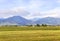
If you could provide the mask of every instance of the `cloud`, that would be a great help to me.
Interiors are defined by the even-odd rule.
[[[0,10],[0,17],[4,17],[5,18],[13,16],[26,16],[30,13],[23,8],[25,7],[19,7],[17,8],[8,9],[4,10]]]
[[[58,8],[54,8],[54,9],[43,12],[42,13],[41,11],[42,15],[46,15],[50,17],[59,17],[60,15],[60,7],[56,7]]]
[[[35,17],[39,18],[50,17],[60,18],[60,7],[55,8],[47,11],[42,12],[44,11],[40,12],[36,12],[27,16],[26,18],[30,17],[29,18],[29,19],[33,18],[37,18]]]
[[[42,17],[49,17],[47,16],[52,17],[59,17],[60,13],[60,8],[59,3],[60,5],[60,0],[0,0],[1,5],[0,6],[0,17],[4,17],[17,16],[17,15],[22,16],[26,18],[30,17],[29,18],[29,19],[32,18],[37,17],[41,18]]]

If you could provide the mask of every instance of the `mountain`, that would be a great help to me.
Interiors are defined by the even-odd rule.
[[[12,16],[14,17],[10,17],[6,19],[3,19],[1,22],[0,20],[0,25],[28,25],[31,21],[24,18],[20,16]]]
[[[20,16],[12,16],[14,17],[10,17],[5,19],[0,19],[0,25],[29,25],[33,24],[31,25],[36,24],[42,24],[55,25],[60,25],[60,18],[47,17],[45,18],[36,18],[29,20],[24,18]]]
[[[60,18],[55,18],[51,17],[47,17],[45,18],[41,18],[35,21],[34,23],[37,24],[44,24],[55,25],[60,25]]]

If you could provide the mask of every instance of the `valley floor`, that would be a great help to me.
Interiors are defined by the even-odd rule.
[[[30,30],[26,30],[28,31],[0,31],[0,41],[60,41],[60,30],[32,30],[34,31]]]
[[[37,27],[39,26],[33,26],[35,27],[31,26],[0,26],[0,41],[60,41],[60,26],[41,26]]]

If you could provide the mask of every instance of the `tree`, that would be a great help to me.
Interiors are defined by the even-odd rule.
[[[40,25],[39,24],[35,25],[39,27]]]
[[[48,26],[46,24],[42,24],[42,26]]]

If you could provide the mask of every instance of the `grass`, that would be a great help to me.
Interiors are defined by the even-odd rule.
[[[1,26],[0,29],[0,41],[60,41],[60,26],[50,26],[44,27],[42,26],[38,27],[34,27],[22,26],[16,26],[18,27],[14,26]]]
[[[0,34],[0,41],[60,41],[60,30],[55,31],[57,30],[35,30],[33,31],[1,31]]]
[[[60,26],[38,26],[40,27],[34,26],[36,27],[28,26],[1,26],[0,29],[0,31],[21,31],[25,30],[23,31],[28,30],[60,30]]]

